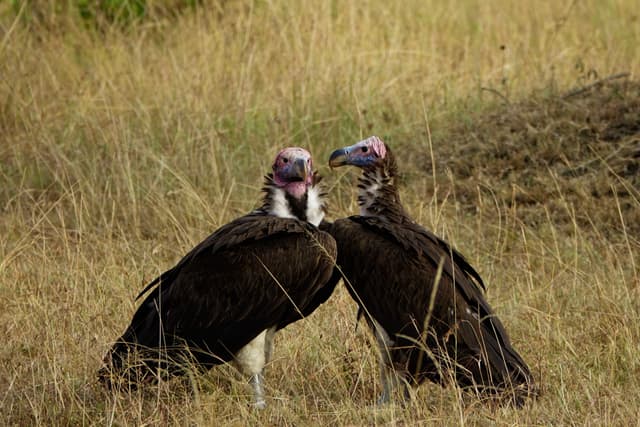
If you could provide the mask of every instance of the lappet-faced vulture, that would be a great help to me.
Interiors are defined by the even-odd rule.
[[[317,228],[326,213],[318,174],[313,172],[311,155],[304,149],[293,147],[280,151],[274,161],[271,172],[265,177],[264,202],[260,208],[221,227],[194,248],[172,268],[153,280],[141,293],[139,297],[150,291],[136,311],[130,324],[105,357],[105,364],[98,376],[108,385],[121,382],[134,384],[163,375],[181,375],[194,365],[205,369],[229,361],[234,361],[241,371],[250,377],[257,407],[265,407],[262,375],[265,364],[271,358],[274,332],[310,314],[329,297],[338,279],[331,279],[336,255],[336,244],[331,236]]]
[[[458,251],[445,241],[415,222],[403,208],[396,185],[397,163],[389,147],[377,137],[370,137],[351,146],[336,150],[331,154],[329,164],[333,167],[352,165],[363,170],[358,185],[360,214],[335,221],[328,229],[337,242],[339,267],[344,275],[347,288],[374,332],[381,357],[383,391],[379,401],[387,403],[395,390],[401,391],[406,400],[410,395],[407,385],[418,385],[426,380],[444,384],[452,381],[464,388],[472,388],[484,395],[500,396],[520,406],[528,396],[535,394],[533,379],[527,364],[513,347],[503,325],[485,299],[483,282],[479,274]]]

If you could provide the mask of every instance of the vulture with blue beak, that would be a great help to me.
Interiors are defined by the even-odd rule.
[[[321,178],[313,172],[311,154],[302,148],[291,147],[279,152],[265,181],[263,205],[259,208],[221,227],[194,248],[172,268],[153,280],[140,294],[138,298],[150,291],[135,313],[130,324],[105,357],[105,365],[99,372],[99,378],[109,386],[123,383],[132,385],[161,377],[184,374],[192,366],[208,369],[217,364],[233,361],[245,375],[249,376],[254,391],[255,405],[260,408],[266,406],[263,388],[263,368],[270,359],[275,331],[310,314],[329,297],[339,279],[332,276],[336,255],[336,243],[330,235],[317,228],[325,214],[324,194],[318,184]]]
[[[528,397],[536,393],[532,376],[527,364],[513,347],[503,325],[485,299],[483,282],[479,274],[458,251],[445,241],[416,223],[403,208],[395,182],[398,168],[393,154],[383,141],[374,136],[350,146],[336,150],[330,155],[329,166],[336,167],[352,164],[363,171],[358,183],[360,215],[337,220],[327,229],[337,242],[339,267],[351,296],[359,304],[359,313],[364,315],[376,338],[381,358],[381,377],[383,389],[379,402],[386,403],[399,391],[404,399],[410,398],[408,386],[418,385],[427,380],[442,384],[454,382],[461,387],[521,406]]]

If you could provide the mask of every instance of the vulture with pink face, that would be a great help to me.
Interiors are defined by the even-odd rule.
[[[398,166],[390,148],[376,136],[334,151],[328,160],[331,167],[351,165],[363,171],[358,183],[360,215],[337,220],[327,229],[337,242],[339,266],[350,294],[359,306],[359,313],[364,315],[376,338],[381,358],[381,377],[383,389],[379,402],[386,403],[399,391],[405,400],[410,397],[408,385],[418,385],[426,380],[442,384],[453,382],[464,388],[521,406],[528,397],[536,394],[532,376],[527,364],[513,347],[503,325],[485,299],[483,282],[477,271],[449,244],[415,222],[403,208],[395,182]]]
[[[276,331],[310,314],[329,297],[339,278],[332,276],[336,254],[336,244],[331,236],[317,228],[325,214],[324,194],[319,187],[319,176],[313,172],[311,155],[304,149],[293,147],[279,151],[271,171],[265,178],[264,201],[260,208],[221,227],[194,248],[172,268],[153,280],[140,294],[138,298],[150,291],[135,313],[129,326],[105,357],[105,365],[99,372],[99,378],[109,386],[122,383],[131,385],[164,376],[185,374],[191,365],[207,369],[217,364],[232,361],[251,379],[256,407],[265,407],[262,376],[264,366],[271,356],[274,335]]]

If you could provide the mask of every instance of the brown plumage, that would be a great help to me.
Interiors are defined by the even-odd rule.
[[[362,168],[363,174],[358,183],[360,215],[338,220],[328,229],[338,244],[338,264],[345,277],[345,284],[376,335],[381,354],[383,391],[380,401],[387,402],[395,386],[417,385],[427,380],[442,384],[453,381],[463,388],[474,388],[481,393],[504,397],[517,405],[523,404],[526,398],[536,392],[529,368],[511,344],[503,325],[484,298],[484,284],[480,276],[458,251],[446,242],[413,221],[404,210],[394,181],[397,171],[395,158],[387,146],[378,138],[374,137],[334,152],[330,160],[330,166],[354,165]]]
[[[192,250],[174,267],[153,280],[141,293],[151,290],[134,315],[130,325],[108,354],[99,377],[109,385],[122,381],[135,384],[160,374],[181,375],[194,365],[206,369],[220,363],[234,360],[245,374],[250,375],[254,387],[255,403],[259,408],[265,405],[262,387],[262,370],[271,355],[273,334],[279,329],[310,314],[329,297],[338,279],[331,280],[337,247],[333,238],[317,228],[324,214],[324,207],[317,184],[318,177],[312,173],[310,155],[303,149],[289,148],[280,152],[274,163],[273,173],[266,177],[265,198],[262,207],[221,227]]]

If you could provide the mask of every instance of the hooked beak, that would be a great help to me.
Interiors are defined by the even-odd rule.
[[[329,165],[331,168],[343,166],[349,164],[349,157],[350,151],[348,147],[347,148],[343,148],[335,150],[330,156],[329,161]]]
[[[290,177],[297,181],[298,179],[303,182],[306,182],[308,177],[309,173],[306,160],[301,158],[296,159],[291,167],[291,173]]]

